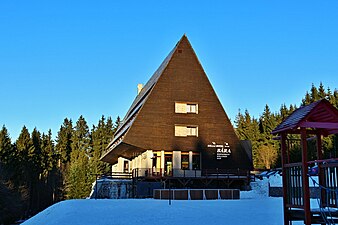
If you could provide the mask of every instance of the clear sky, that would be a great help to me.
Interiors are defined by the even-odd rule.
[[[37,1],[1,0],[0,8],[0,125],[5,124],[13,140],[17,138],[22,127],[26,125],[30,131],[35,127],[42,132],[47,132],[51,127],[54,138],[65,117],[76,121],[80,115],[84,116],[90,126],[97,123],[101,115],[110,116],[115,120],[118,115],[123,117],[136,95],[137,84],[146,82],[185,32],[188,36],[228,116],[233,122],[239,109],[243,110],[248,109],[253,116],[259,117],[267,103],[273,111],[278,111],[282,103],[299,105],[302,98],[313,82],[317,87],[321,80],[325,87],[338,88],[338,1],[291,0],[275,1],[268,0],[200,1],[165,0],[143,1],[113,1],[109,0],[91,1]]]

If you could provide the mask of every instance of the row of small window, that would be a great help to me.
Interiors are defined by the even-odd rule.
[[[175,102],[175,113],[185,113],[198,114],[198,104],[196,103],[185,103]]]
[[[188,153],[181,153],[181,169],[185,170],[189,169],[189,157]],[[192,160],[192,168],[193,170],[197,170],[200,169],[200,154],[198,153],[193,153]]]
[[[179,125],[175,125],[175,136],[179,137],[183,137],[192,136],[198,137],[198,126],[193,126]]]

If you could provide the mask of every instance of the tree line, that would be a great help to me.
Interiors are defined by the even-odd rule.
[[[242,140],[250,140],[252,144],[253,158],[254,168],[268,169],[281,166],[281,162],[279,141],[273,140],[273,136],[271,135],[271,131],[288,116],[295,110],[298,108],[294,103],[289,106],[282,104],[278,112],[271,112],[270,108],[267,104],[259,118],[252,117],[247,109],[243,114],[240,110],[234,120],[237,134]],[[313,83],[310,90],[306,92],[302,100],[299,105],[303,106],[324,98],[328,100],[332,105],[338,108],[338,90],[336,89],[332,92],[330,88],[325,88],[321,82],[317,88]],[[338,140],[337,135],[323,138],[323,148],[325,157],[337,157],[337,148]],[[290,160],[293,162],[297,162],[301,161],[301,155],[299,141],[297,142],[297,138],[295,134],[291,139],[295,139],[290,150]],[[313,140],[308,142],[309,152],[308,158],[311,160],[315,158],[315,140]]]
[[[81,198],[88,197],[92,184],[96,178],[96,174],[101,174],[110,172],[110,165],[99,160],[102,152],[112,139],[115,132],[120,122],[119,116],[114,123],[111,118],[101,117],[97,125],[95,125],[90,129],[84,117],[81,115],[74,125],[71,119],[65,118],[54,140],[50,129],[47,133],[40,133],[36,128],[30,133],[26,127],[23,127],[19,136],[13,143],[7,129],[4,125],[0,131],[0,224],[8,224],[20,218],[27,218],[35,214],[56,202],[66,199]]]
[[[111,118],[101,117],[97,124],[90,129],[84,117],[80,116],[74,125],[71,119],[65,118],[55,138],[50,130],[46,133],[40,133],[36,128],[30,133],[24,125],[17,140],[13,142],[5,125],[0,131],[0,224],[7,224],[21,217],[29,217],[44,209],[54,203],[65,199],[84,198],[89,195],[92,184],[95,180],[95,175],[110,172],[110,165],[99,160],[102,153],[111,140],[120,122],[119,116],[114,123]],[[243,113],[239,111],[234,122],[237,135],[244,140],[250,140],[252,144],[254,168],[268,168],[281,167],[279,142],[274,140],[271,131],[298,107],[294,103],[289,106],[282,104],[278,112],[272,112],[267,104],[259,118],[252,117],[247,109]],[[327,99],[338,109],[338,89],[332,91],[321,83],[318,88],[314,85],[305,94],[299,106],[308,104],[323,98]],[[336,135],[323,140],[324,156],[329,157],[336,157],[338,139]],[[294,144],[290,156],[292,161],[301,161],[301,156],[298,145]],[[310,148],[309,159],[314,157],[315,151]]]

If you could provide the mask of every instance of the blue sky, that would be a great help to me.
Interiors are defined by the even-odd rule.
[[[123,117],[136,95],[136,84],[146,82],[185,32],[188,36],[219,98],[232,122],[239,110],[247,110],[258,118],[267,103],[273,111],[278,111],[282,103],[291,104],[299,104],[306,91],[310,89],[312,82],[317,86],[321,80],[326,87],[333,89],[338,88],[338,1],[273,1],[269,0],[215,1],[107,1],[24,1],[2,0],[0,4],[0,76],[1,80],[0,95],[1,100],[0,115],[0,125],[5,124],[13,139],[17,138],[23,125],[27,126],[30,131],[35,127],[42,132],[47,132],[51,127],[54,137],[65,117],[75,120],[82,114],[91,126],[97,123],[101,115],[110,116],[115,120],[118,115]]]

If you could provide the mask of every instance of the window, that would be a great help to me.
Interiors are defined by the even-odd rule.
[[[198,112],[198,104],[196,103],[189,103],[175,102],[175,113],[179,113],[188,114],[186,113],[193,114],[197,114]]]
[[[175,113],[187,113],[187,104],[185,103],[181,103],[175,102]]]
[[[124,171],[125,173],[129,172],[129,162],[128,161],[124,161]]]
[[[187,113],[192,113],[197,114],[197,104],[187,104]]]
[[[200,168],[200,155],[197,151],[197,153],[193,152],[192,161],[192,166],[193,170],[199,170]]]
[[[185,126],[181,126],[175,125],[175,136],[182,137],[188,136],[187,135],[186,127]]]
[[[197,137],[198,135],[198,126],[194,126],[194,125],[192,126],[180,125],[175,125],[175,136],[182,137],[193,136]]]
[[[187,136],[198,136],[198,130],[197,126],[191,126],[187,127]]]
[[[189,153],[183,153],[182,151],[181,156],[181,169],[184,170],[188,170],[189,168]]]

